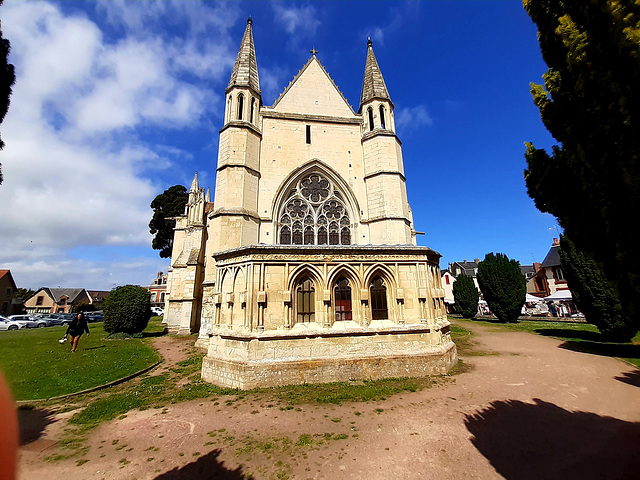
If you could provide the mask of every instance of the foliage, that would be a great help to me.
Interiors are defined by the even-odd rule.
[[[585,316],[587,321],[595,325],[607,340],[627,342],[634,336],[638,329],[630,319],[624,315],[622,308],[613,290],[600,269],[589,255],[579,250],[567,236],[562,236],[559,251],[562,267],[575,303]]]
[[[474,283],[472,278],[467,276],[464,273],[457,278],[452,287],[456,310],[461,315],[466,318],[475,318],[478,309],[479,293]]]
[[[526,299],[526,280],[520,269],[519,261],[511,260],[503,253],[494,254],[489,252],[478,266],[478,283],[490,310],[501,322],[516,323]]]
[[[128,333],[136,333],[141,332],[146,328],[151,315],[150,304],[150,293],[143,287],[132,285],[125,285],[113,289],[103,304],[104,320],[104,328],[106,332],[113,333],[121,332]]]
[[[8,110],[10,103],[10,96],[12,92],[12,87],[14,84],[16,79],[14,66],[8,63],[8,57],[10,50],[10,43],[8,39],[3,38],[1,28],[0,30],[0,124],[2,123]],[[0,163],[0,183],[2,185],[3,177]],[[4,149],[4,142],[0,139],[0,150]],[[4,0],[0,0],[0,4],[1,6]]]
[[[14,300],[15,299],[24,302],[36,293],[37,292],[31,289],[21,288],[17,288],[13,295]]]
[[[62,326],[4,332],[0,335],[0,370],[4,373],[13,396],[17,400],[27,400],[47,398],[69,394],[108,383],[119,379],[148,367],[160,359],[156,351],[141,340],[136,339],[122,340],[105,340],[107,334],[103,329],[101,323],[90,323],[91,336],[82,336],[77,351],[71,355],[69,343],[61,345],[57,342],[64,334],[68,327]],[[162,320],[159,316],[156,322],[160,325]]]
[[[152,241],[152,248],[160,251],[160,258],[170,258],[172,251],[174,233],[175,221],[169,218],[183,215],[188,199],[188,193],[185,187],[181,185],[176,185],[169,188],[154,198],[150,205],[154,212],[153,216],[149,224],[150,232],[154,237]]]
[[[525,155],[528,165],[525,176],[528,193],[541,211],[553,214],[578,248],[592,256],[616,291],[627,316],[637,321],[640,317],[640,258],[636,251],[635,219],[640,218],[640,91],[636,88],[640,83],[640,2],[605,0],[564,1],[524,0],[525,9],[537,26],[542,55],[549,68],[543,76],[544,86],[531,84],[531,92],[544,124],[560,145],[552,148],[551,154],[528,143]]]

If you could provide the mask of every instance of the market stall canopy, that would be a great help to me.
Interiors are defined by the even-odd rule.
[[[572,295],[570,291],[568,290],[559,290],[553,294],[548,296],[543,299],[547,301],[571,300],[572,299]]]
[[[543,299],[539,297],[527,293],[525,302],[528,303],[539,302],[543,301]]]

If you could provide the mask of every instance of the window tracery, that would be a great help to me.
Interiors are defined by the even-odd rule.
[[[279,244],[310,245],[351,245],[351,221],[346,207],[341,196],[329,180],[322,175],[314,172],[303,177],[289,193],[279,218]]]

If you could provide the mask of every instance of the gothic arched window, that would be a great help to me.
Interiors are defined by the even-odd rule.
[[[256,102],[254,97],[251,98],[250,109],[250,117],[249,121],[250,123],[254,123],[255,105]]]
[[[243,94],[239,94],[238,97],[238,104],[237,119],[239,120],[243,120],[244,101],[244,97]]]
[[[369,126],[369,130],[372,131],[374,128],[374,123],[373,110],[370,106],[368,109]]]
[[[385,110],[383,105],[380,105],[379,109],[380,113],[380,118],[381,128],[383,129],[387,128],[385,126]]]
[[[351,245],[351,223],[348,211],[340,194],[332,183],[322,175],[318,173],[311,173],[301,178],[290,191],[278,217],[279,239],[279,244],[310,245]]]

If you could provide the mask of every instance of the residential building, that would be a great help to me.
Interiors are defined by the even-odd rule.
[[[162,272],[158,272],[157,276],[147,288],[150,293],[150,298],[151,306],[155,306],[164,308],[165,304],[165,298],[167,286],[167,281],[168,275]]]
[[[89,304],[93,301],[90,296],[84,288],[56,288],[42,287],[24,303],[27,313],[71,313],[74,306],[81,304]]]
[[[9,269],[0,269],[0,315],[10,315],[19,312],[15,312],[12,300],[17,288]]]

